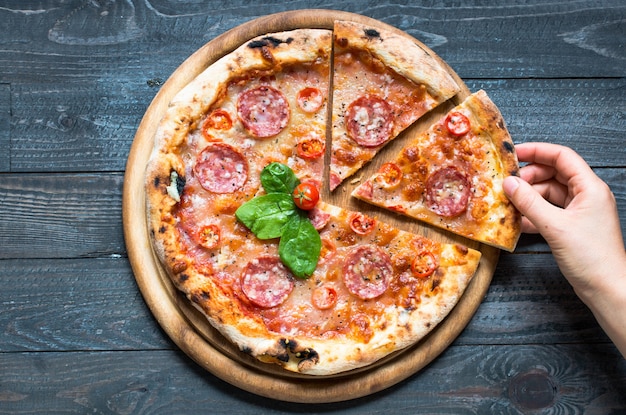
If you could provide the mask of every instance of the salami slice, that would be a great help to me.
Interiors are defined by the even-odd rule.
[[[391,260],[387,254],[379,248],[373,245],[366,245],[353,248],[346,257],[343,269],[343,280],[346,287],[352,294],[364,300],[373,299],[383,294],[386,290],[393,274],[393,270],[391,264]]]
[[[376,147],[386,142],[391,138],[393,127],[393,115],[391,106],[384,100],[380,97],[375,95],[364,95],[351,103],[348,108],[345,115],[345,120],[348,136],[361,146],[368,147]]]
[[[237,112],[240,120],[247,131],[255,137],[260,138],[265,138],[274,136],[281,132],[287,125],[290,117],[290,111],[288,102],[283,94],[276,89],[268,86],[261,86],[244,91],[239,97],[237,104]]]
[[[248,299],[257,306],[264,308],[276,307],[284,302],[292,291],[294,287],[293,277],[289,271],[280,261],[279,257],[263,256],[249,262],[243,272],[241,283],[242,290]]]
[[[221,194],[234,192],[243,186],[247,180],[248,166],[246,161],[241,153],[229,145],[221,143],[212,143],[203,150],[197,157],[194,167],[194,172],[202,187],[208,191]]]
[[[426,202],[431,210],[441,216],[448,217],[454,217],[464,212],[467,208],[471,190],[469,182],[465,175],[453,167],[445,167],[432,173],[426,182]]]

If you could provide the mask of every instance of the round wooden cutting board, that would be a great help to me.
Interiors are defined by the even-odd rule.
[[[326,10],[301,10],[271,15],[251,21],[229,31],[209,42],[192,55],[177,69],[163,86],[147,110],[140,124],[129,155],[125,177],[123,199],[123,226],[128,255],[136,280],[145,300],[158,322],[177,345],[198,364],[219,378],[249,392],[284,401],[311,403],[333,402],[357,398],[385,389],[416,373],[446,349],[470,321],[488,289],[499,255],[498,249],[468,241],[367,205],[350,198],[351,182],[331,194],[325,193],[325,200],[337,205],[374,214],[383,220],[444,242],[461,242],[482,252],[481,264],[471,283],[452,312],[423,340],[406,350],[396,353],[369,367],[332,376],[317,377],[291,373],[275,365],[263,363],[241,352],[209,325],[208,321],[173,286],[152,249],[147,224],[144,189],[144,173],[154,142],[154,133],[173,96],[213,62],[255,36],[299,28],[332,28],[335,20],[351,20],[408,35],[377,20],[345,12]],[[419,132],[470,94],[455,72],[449,69],[450,73],[464,89],[457,96],[419,121],[403,135],[410,135]],[[388,157],[395,153],[402,141],[400,137],[380,152],[376,160],[362,170],[363,177],[367,177]]]

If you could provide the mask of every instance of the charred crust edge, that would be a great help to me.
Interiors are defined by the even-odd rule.
[[[380,38],[380,32],[377,31],[377,30],[370,28],[366,28],[368,29],[364,29],[364,33],[367,37],[371,39],[376,38]]]
[[[284,40],[276,38],[271,36],[267,36],[267,37],[249,42],[247,46],[252,49],[267,47],[267,46],[276,47],[283,43],[290,44],[294,39],[290,37]]]

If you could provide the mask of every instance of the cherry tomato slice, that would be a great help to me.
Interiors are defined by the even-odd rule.
[[[219,108],[212,111],[208,116],[205,121],[203,125],[203,130],[210,129],[223,130],[227,130],[231,128],[233,123],[230,114],[224,109]]]
[[[297,207],[303,210],[309,210],[313,209],[319,200],[319,192],[317,188],[314,184],[308,182],[304,182],[296,186],[292,194],[293,199]]]
[[[311,160],[316,159],[320,157],[324,154],[325,150],[325,143],[322,139],[315,137],[308,137],[299,141],[296,148],[298,156],[304,159]]]
[[[319,110],[322,106],[324,102],[324,98],[321,91],[317,88],[313,87],[306,87],[298,92],[297,97],[297,103],[300,108],[305,112],[309,113],[313,113]]]
[[[399,166],[395,163],[387,162],[380,167],[378,171],[378,175],[376,179],[383,187],[388,188],[393,188],[399,185],[402,179],[402,172]]]
[[[312,292],[312,302],[315,307],[321,310],[325,310],[331,308],[336,304],[337,300],[337,293],[335,289],[331,287],[327,286],[320,286],[315,288]]]
[[[455,111],[450,113],[447,117],[445,121],[445,125],[447,129],[452,135],[457,136],[461,136],[469,132],[470,128],[470,122],[468,118],[463,114],[459,112]]]
[[[365,215],[359,212],[352,212],[348,218],[350,227],[354,232],[360,235],[366,235],[370,233],[375,229],[376,223],[376,219]]]
[[[220,239],[220,229],[216,224],[211,224],[205,226],[201,228],[198,234],[198,240],[201,246],[208,249],[212,249],[218,246]]]
[[[418,278],[428,278],[437,269],[438,265],[436,260],[434,256],[431,252],[427,251],[422,251],[415,257],[412,263],[411,268],[414,275]]]

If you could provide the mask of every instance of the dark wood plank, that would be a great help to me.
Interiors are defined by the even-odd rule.
[[[517,344],[590,343],[606,343],[610,342],[585,304],[581,302],[561,272],[550,254],[512,254],[502,253],[486,296],[470,323],[457,341],[461,344]]]
[[[113,255],[126,255],[122,233],[121,204],[123,175],[116,173],[98,176],[93,174],[53,174],[5,175],[0,188],[0,258],[52,258],[107,257]],[[626,230],[626,171],[622,169],[603,169],[595,169],[600,177],[609,183],[616,195],[622,228]],[[540,237],[523,235],[516,252],[549,252],[548,247]]]
[[[172,344],[164,334],[148,309],[135,282],[128,261],[124,258],[108,258],[110,259],[14,260],[0,261],[0,302],[2,308],[0,315],[0,352],[68,350],[123,350],[171,348]]]
[[[626,380],[626,363],[612,346],[585,346],[516,345],[512,346],[497,346],[451,347],[423,371],[380,393],[350,401],[327,404],[293,404],[256,396],[227,384],[200,369],[180,353],[171,351],[88,353],[20,353],[0,354],[3,381],[0,390],[0,404],[5,412],[36,413],[197,413],[227,414],[238,413],[305,413],[388,414],[427,413],[433,414],[518,413],[615,413],[626,408],[626,398],[623,393]]]
[[[138,73],[130,77],[121,75],[94,81],[71,81],[60,83],[40,83],[14,84],[12,94],[12,143],[11,170],[15,172],[58,171],[78,172],[83,171],[124,171],[128,153],[141,118],[156,92]]]
[[[207,41],[229,29],[262,15],[304,8],[333,8],[361,14],[384,21],[410,33],[430,46],[453,66],[463,78],[553,77],[624,77],[622,37],[625,27],[626,5],[620,0],[595,1],[591,0],[547,2],[540,0],[522,2],[496,1],[487,3],[477,0],[464,2],[462,7],[442,7],[437,4],[415,4],[397,1],[334,3],[318,1],[303,2],[291,0],[251,8],[246,0],[233,0],[216,14],[214,2],[176,2],[169,0],[145,2],[83,2],[78,0],[25,3],[13,0],[0,13],[5,35],[0,41],[0,78],[8,82],[47,79],[54,83],[70,80],[76,76],[87,79],[113,78],[117,75],[135,72],[148,79],[165,77],[189,55]]]
[[[10,169],[10,157],[11,155],[10,150],[11,146],[10,137],[10,132],[11,104],[10,85],[6,84],[0,84],[0,164],[0,172],[8,172]]]
[[[87,83],[76,80],[59,86],[40,84],[14,85],[12,98],[12,113],[11,170],[15,172],[58,171],[122,171],[140,119],[156,91],[147,85],[144,80],[133,78],[126,85],[106,80],[106,85]],[[467,80],[470,90],[485,89],[502,111],[515,142],[538,140],[567,144],[575,148],[594,166],[624,166],[623,145],[626,140],[626,121],[622,115],[623,97],[626,90],[626,81],[622,79],[592,80]]]
[[[0,316],[0,352],[74,350],[146,350],[174,347],[146,307],[126,258],[103,258],[99,259],[0,260],[0,303],[3,307]],[[608,343],[608,340],[585,305],[576,296],[549,254],[520,255],[502,254],[490,287],[476,314],[456,341],[460,345],[516,344],[533,343]]]
[[[626,136],[624,113],[624,96],[626,96],[626,78],[620,79],[576,79],[554,80],[537,79],[525,80],[472,80],[466,81],[471,90],[485,89],[502,113],[514,142],[544,141],[567,145],[578,151],[593,167],[626,166],[624,147]]]
[[[16,175],[4,175],[0,188],[0,259],[15,258],[66,258],[119,256],[125,254],[125,250],[122,232],[121,206],[123,179],[123,174],[84,175],[48,174],[38,174]]]

